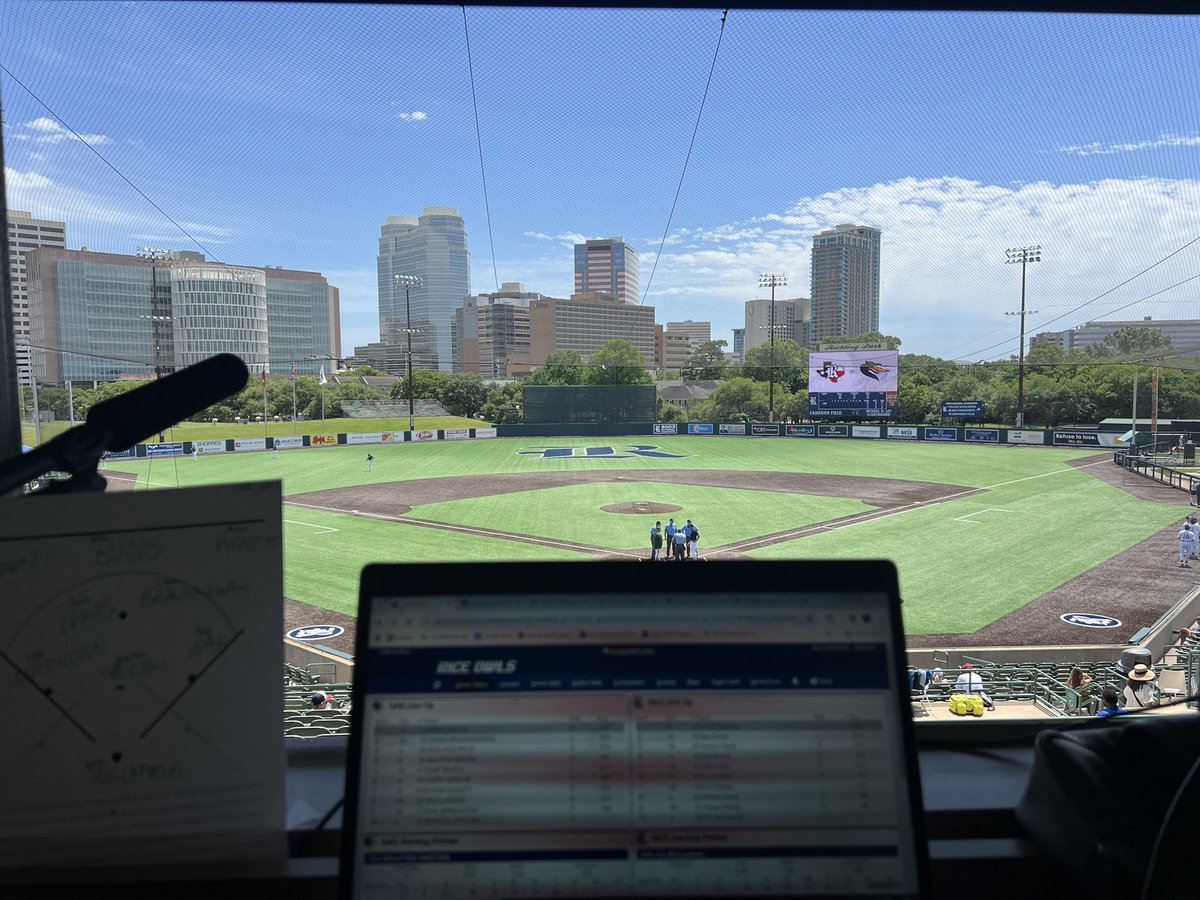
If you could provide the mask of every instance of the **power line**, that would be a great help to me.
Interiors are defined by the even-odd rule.
[[[464,31],[470,80],[471,91],[481,175],[484,203],[493,268],[495,290],[499,291],[499,285],[492,229],[481,138],[481,134],[473,71],[473,63],[468,31],[466,9],[464,4],[461,8],[463,16]]]
[[[668,217],[663,236],[646,286],[639,304],[643,304],[648,293],[663,250],[673,216],[681,191],[689,160],[695,141],[718,56],[728,12],[727,7],[722,13],[719,33],[705,87],[677,188]]]

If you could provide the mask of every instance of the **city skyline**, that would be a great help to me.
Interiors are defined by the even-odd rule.
[[[1200,318],[1193,277],[1200,266],[1200,122],[1196,20],[1192,17],[1049,14],[730,10],[694,148],[688,148],[721,25],[718,10],[603,10],[466,8],[476,79],[473,99],[459,7],[315,7],[227,4],[74,4],[71,29],[59,28],[54,4],[17,2],[0,9],[8,207],[67,222],[70,245],[128,254],[139,243],[197,250],[211,258],[322,272],[343,294],[343,353],[379,338],[375,256],[379,224],[389,216],[443,204],[459,208],[471,238],[471,289],[485,292],[513,280],[552,297],[571,295],[574,245],[618,233],[639,252],[641,289],[661,320],[711,320],[714,338],[731,341],[747,300],[769,296],[755,284],[760,271],[786,273],[793,293],[807,297],[813,235],[849,221],[883,230],[879,328],[904,339],[902,350],[963,359],[1015,354],[1019,281],[1003,261],[1005,247],[1042,243],[1046,259],[1029,277],[1030,333],[1059,330],[1099,319]],[[49,113],[51,109],[138,187],[134,191]],[[488,192],[485,206],[473,109],[477,106]],[[382,72],[397,55],[406,61],[401,80]],[[506,64],[515,47],[530,50],[518,68]]]

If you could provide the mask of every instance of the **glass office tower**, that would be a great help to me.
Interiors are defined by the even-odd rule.
[[[407,347],[406,328],[412,328],[413,367],[451,372],[453,368],[452,323],[456,312],[470,293],[470,261],[464,220],[453,207],[426,207],[420,217],[390,216],[381,227],[377,257],[380,339],[384,345]],[[421,279],[420,285],[409,288],[410,310],[406,310],[405,286],[395,283],[394,275],[415,275]]]

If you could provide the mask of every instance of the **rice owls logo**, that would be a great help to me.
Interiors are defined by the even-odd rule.
[[[832,361],[826,360],[818,370],[818,374],[833,383],[837,383],[840,378],[844,376],[845,372],[845,367]]]

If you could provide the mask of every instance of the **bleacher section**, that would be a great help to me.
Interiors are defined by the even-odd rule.
[[[303,738],[319,737],[350,733],[349,702],[352,684],[348,682],[331,682],[334,669],[333,664],[315,663],[302,667],[284,663],[284,737]],[[310,698],[316,689],[334,694],[335,709],[313,709]]]

